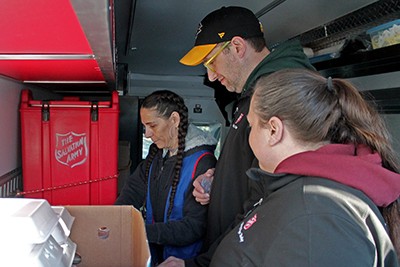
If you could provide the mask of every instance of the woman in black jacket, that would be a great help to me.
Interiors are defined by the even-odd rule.
[[[213,257],[211,266],[333,266],[384,266],[397,267],[400,248],[400,222],[399,211],[400,177],[397,159],[391,145],[387,128],[378,113],[361,95],[353,85],[342,79],[326,79],[316,72],[304,70],[282,70],[268,76],[261,77],[256,84],[247,118],[250,126],[249,143],[259,162],[259,168],[249,169],[248,174],[250,178],[263,182],[264,196],[242,222],[223,239]]]
[[[213,153],[216,146],[216,140],[188,122],[188,110],[182,98],[171,91],[164,90],[154,92],[145,98],[141,106],[140,112],[141,120],[145,128],[145,136],[153,141],[146,158],[137,168],[125,184],[115,204],[120,205],[132,205],[142,211],[146,224],[147,237],[150,245],[152,260],[152,264],[157,264],[171,255],[182,258],[189,258],[197,255],[200,249],[206,226],[207,207],[196,202],[192,194],[193,188],[192,179],[203,173],[208,169],[215,167],[216,159]]]

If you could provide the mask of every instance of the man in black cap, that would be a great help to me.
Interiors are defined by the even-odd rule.
[[[207,233],[204,245],[204,253],[193,259],[180,260],[175,258],[169,258],[161,266],[208,266],[215,250],[222,239],[243,217],[244,213],[262,197],[260,186],[246,176],[246,171],[253,166],[259,166],[248,143],[249,127],[247,116],[254,84],[258,77],[286,68],[303,68],[314,69],[298,41],[285,42],[271,52],[266,46],[262,26],[252,11],[242,7],[229,6],[221,8],[210,13],[200,22],[196,35],[194,47],[179,61],[183,64],[193,66],[203,63],[207,70],[207,74],[210,81],[218,81],[226,87],[228,91],[238,93],[233,122],[226,137],[224,145],[214,171],[210,169],[205,175],[213,179],[212,189],[209,196],[200,185],[200,176],[194,183],[195,189],[193,193],[197,201],[203,204],[209,204]]]

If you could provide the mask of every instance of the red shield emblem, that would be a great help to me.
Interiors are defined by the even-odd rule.
[[[86,133],[78,134],[73,132],[69,132],[65,134],[56,133],[56,141],[55,156],[56,160],[62,164],[73,168],[84,163],[87,159],[88,155],[87,143],[86,138]]]

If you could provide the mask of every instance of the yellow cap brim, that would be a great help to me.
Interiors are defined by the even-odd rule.
[[[207,44],[205,45],[199,45],[192,48],[185,56],[180,59],[180,63],[185,64],[183,65],[194,66],[199,65],[204,59],[214,48],[217,44]]]

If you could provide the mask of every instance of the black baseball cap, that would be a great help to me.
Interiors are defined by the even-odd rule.
[[[200,64],[203,60],[212,50],[218,43],[229,41],[235,36],[239,36],[243,38],[258,37],[263,37],[263,30],[261,24],[253,12],[247,8],[235,6],[228,7],[223,7],[208,14],[200,23],[196,32],[195,45],[180,61],[183,65],[194,66]]]

